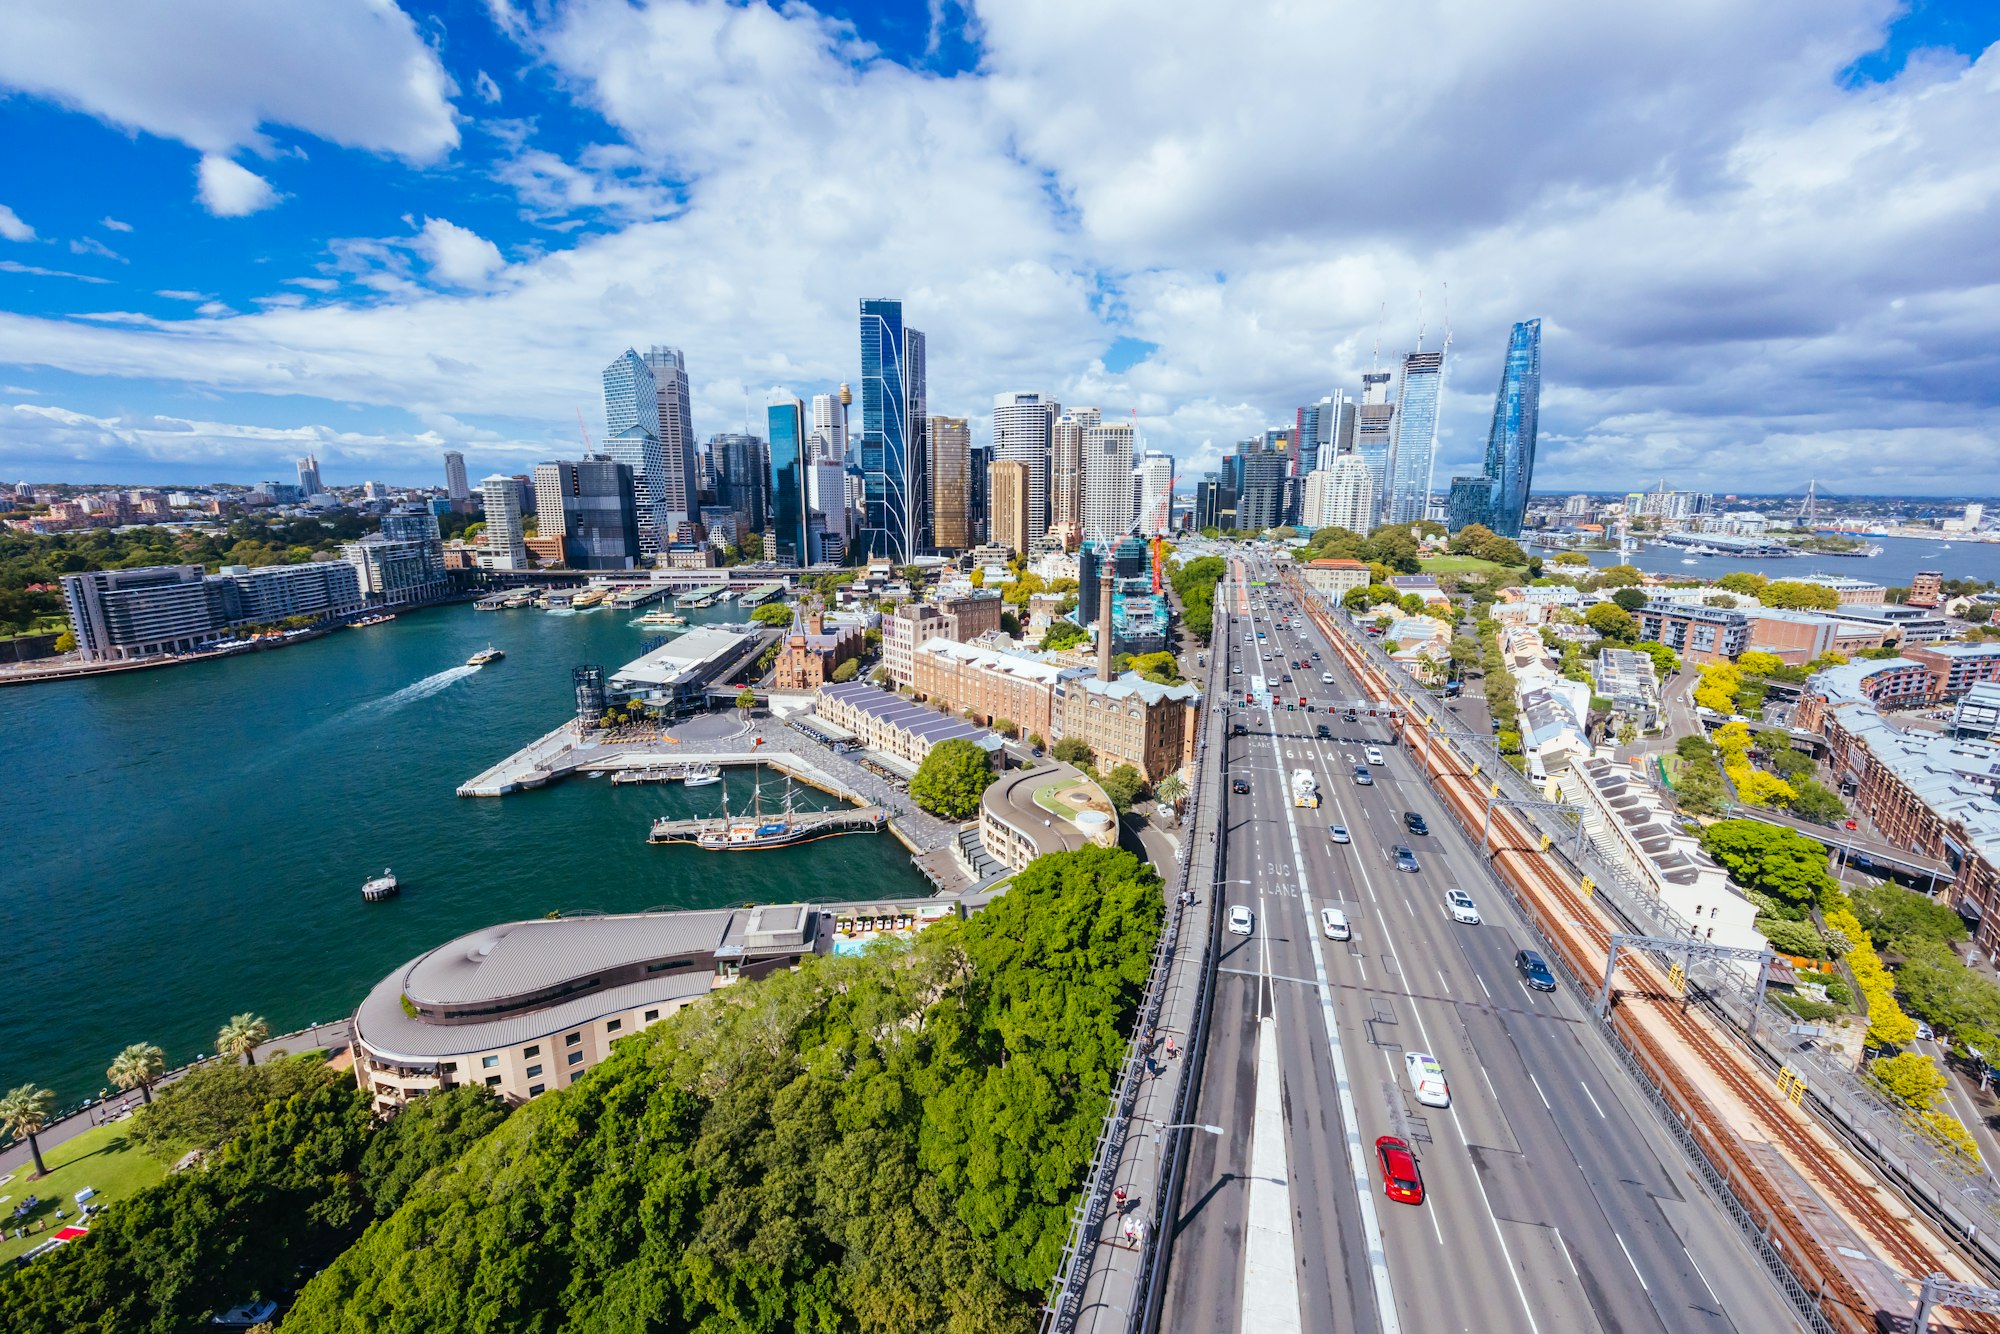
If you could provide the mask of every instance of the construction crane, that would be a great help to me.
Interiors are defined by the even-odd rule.
[[[593,447],[579,407],[575,411],[584,446],[584,452],[586,456],[593,454]]]

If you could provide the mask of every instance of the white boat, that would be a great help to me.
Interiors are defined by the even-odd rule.
[[[684,787],[695,787],[711,785],[721,782],[721,772],[719,766],[709,765],[690,771],[684,779]]]
[[[1692,557],[1685,557],[1679,563],[1690,566],[1698,564],[1698,561]]]
[[[361,893],[365,901],[371,902],[380,901],[394,896],[399,893],[399,883],[392,870],[386,867],[382,875],[365,880]]]
[[[687,619],[664,609],[655,609],[637,617],[633,623],[637,625],[651,627],[678,627],[687,625]]]
[[[467,666],[482,666],[499,660],[505,657],[505,652],[490,644],[489,646],[471,656],[467,661]]]

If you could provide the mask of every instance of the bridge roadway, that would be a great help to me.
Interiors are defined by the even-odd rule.
[[[1278,629],[1283,592],[1226,586],[1219,594],[1245,601],[1267,641],[1213,646],[1234,656],[1230,708],[1249,730],[1227,747],[1228,777],[1248,779],[1250,794],[1229,796],[1221,904],[1246,904],[1257,914],[1252,937],[1224,935],[1196,1120],[1225,1127],[1223,1136],[1195,1135],[1173,1232],[1161,1328],[1174,1333],[1325,1331],[1677,1334],[1735,1330],[1765,1334],[1799,1327],[1582,1017],[1583,998],[1528,990],[1515,970],[1515,951],[1534,942],[1384,721],[1326,712],[1326,703],[1361,693],[1313,628]],[[1428,1196],[1417,1208],[1385,1199],[1373,1141],[1386,1133],[1413,1140]],[[1438,1057],[1452,1088],[1449,1109],[1421,1108],[1409,1094],[1402,1053],[1421,1049]],[[1454,925],[1441,903],[1447,887],[1467,888],[1485,917],[1482,926]],[[1323,799],[1317,810],[1292,806],[1287,776],[1301,766],[1314,771]],[[1340,906],[1354,923],[1351,942],[1323,939],[1317,910]],[[1350,776],[1370,744],[1384,752],[1367,788]],[[1277,708],[1242,708],[1244,686],[1279,692]],[[1400,842],[1416,851],[1419,872],[1397,872],[1387,850]],[[1427,838],[1405,833],[1406,809],[1426,818]],[[1284,710],[1285,697],[1317,701],[1320,711]],[[1351,830],[1352,844],[1332,843],[1331,824]]]

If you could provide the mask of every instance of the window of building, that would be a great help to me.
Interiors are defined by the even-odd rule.
[[[575,1046],[579,1044],[580,1040],[580,1033],[572,1033],[565,1036],[565,1046]]]
[[[524,1058],[532,1058],[539,1055],[539,1044],[528,1046],[524,1048],[522,1053]]]
[[[606,1033],[619,1031],[622,1027],[622,1019],[613,1019],[606,1022]]]
[[[649,1023],[656,1021],[659,1017],[660,1011],[656,1009],[645,1011],[644,1018],[644,1022]]]
[[[569,1053],[567,1060],[567,1064],[574,1065],[580,1063],[584,1054],[578,1051]]]
[[[527,1067],[526,1076],[532,1079],[540,1077],[543,1072],[543,1067],[539,1064]]]
[[[541,1095],[545,1090],[545,1085],[541,1084],[536,1084],[531,1086],[528,1092],[530,1097]]]
[[[489,1087],[498,1087],[501,1083],[501,1076],[494,1075],[486,1077],[485,1084]]]
[[[497,1055],[489,1055],[482,1058],[481,1064],[483,1068],[491,1069],[497,1066],[499,1062]]]

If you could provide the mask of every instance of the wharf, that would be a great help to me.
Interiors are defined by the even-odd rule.
[[[867,806],[862,808],[793,814],[790,821],[794,835],[783,844],[750,845],[721,848],[726,851],[753,850],[760,846],[789,846],[827,836],[855,832],[879,832],[887,827],[887,813],[877,806]],[[656,820],[647,841],[657,844],[694,842],[705,832],[718,831],[726,822],[714,817],[674,821]]]
[[[774,582],[759,585],[750,589],[742,594],[739,600],[743,606],[753,608],[782,594],[785,589],[785,584]]]
[[[621,588],[611,594],[607,604],[614,610],[632,610],[665,597],[669,590],[662,585],[650,587]]]
[[[720,599],[723,592],[727,591],[723,586],[717,586],[697,592],[680,594],[676,600],[678,605],[683,608],[702,609],[715,605]]]

